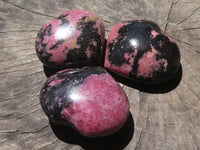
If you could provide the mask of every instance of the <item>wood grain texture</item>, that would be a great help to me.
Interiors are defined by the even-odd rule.
[[[119,148],[127,150],[156,150],[172,150],[176,149],[185,150],[200,150],[200,58],[200,0],[139,0],[112,0],[108,1],[104,0],[56,0],[1,0],[0,3],[0,112],[0,150],[12,150],[33,149],[48,150],[46,149],[67,150],[98,149],[99,145],[107,143],[107,149],[118,149],[111,146],[124,142]],[[129,98],[131,107],[130,111],[134,121],[134,131],[130,130],[133,134],[128,137],[127,141],[123,141],[123,137],[121,133],[114,138],[103,139],[85,139],[81,136],[77,135],[70,130],[69,131],[73,137],[65,137],[65,141],[54,131],[55,128],[50,125],[48,120],[41,108],[38,97],[41,86],[46,79],[42,65],[36,56],[34,44],[36,35],[40,28],[45,24],[58,16],[63,12],[70,9],[85,9],[93,12],[99,15],[105,23],[107,36],[110,29],[116,24],[126,19],[143,18],[157,22],[165,34],[173,38],[179,46],[181,52],[182,76],[181,82],[175,89],[162,93],[155,93],[137,89],[133,86],[121,83]],[[125,134],[128,133],[127,129],[131,128],[128,123]],[[56,131],[62,132],[61,128]],[[64,133],[68,134],[67,129]]]

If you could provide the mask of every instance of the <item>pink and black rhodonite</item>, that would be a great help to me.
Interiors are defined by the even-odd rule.
[[[48,78],[41,90],[40,99],[41,105],[49,120],[57,124],[66,125],[70,125],[74,127],[82,134],[86,136],[91,137],[105,136],[114,133],[124,125],[128,117],[129,113],[129,104],[128,99],[125,93],[118,83],[106,72],[104,68],[100,67],[84,67],[86,68],[69,69],[63,70]]]
[[[157,24],[150,21],[144,20],[130,20],[120,23],[113,27],[108,36],[106,50],[105,60],[104,64],[105,68],[109,69],[109,70],[128,78],[132,79],[140,83],[151,84],[155,84],[163,82],[170,78],[174,74],[178,68],[180,64],[180,54],[178,46],[173,42],[171,38],[169,38],[163,34],[162,34],[160,29]]]
[[[101,60],[103,52],[102,44],[104,46],[105,36],[105,28],[103,23],[99,17],[95,14],[91,12],[83,10],[71,10],[65,12],[60,16],[56,19],[48,23],[42,27],[37,36],[35,44],[37,54],[39,58],[43,63],[45,65],[51,68],[66,68],[70,67],[79,66],[93,65],[98,64]]]

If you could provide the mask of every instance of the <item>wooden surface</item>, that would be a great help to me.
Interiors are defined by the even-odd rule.
[[[84,149],[89,150],[107,149],[112,150],[122,149],[129,150],[173,150],[177,149],[184,150],[200,150],[200,61],[200,0],[194,0],[115,0],[75,0],[0,0],[0,150],[7,150],[37,149],[44,150],[80,150]],[[34,43],[36,35],[40,28],[45,24],[58,16],[64,11],[71,9],[85,9],[93,12],[99,15],[105,23],[107,36],[109,30],[116,24],[126,19],[143,18],[157,22],[167,36],[171,36],[179,46],[181,53],[181,59],[182,71],[180,67],[178,78],[160,87],[144,88],[129,83],[125,85],[121,84],[129,97],[131,108],[130,110],[131,114],[129,120],[123,129],[113,136],[101,139],[93,139],[85,138],[69,128],[59,127],[49,123],[41,108],[38,97],[41,86],[46,79],[42,66],[35,53]]]

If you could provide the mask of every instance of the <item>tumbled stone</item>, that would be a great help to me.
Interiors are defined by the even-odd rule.
[[[43,109],[46,114],[51,121],[57,124],[66,125],[70,125],[74,127],[82,134],[86,136],[91,137],[105,136],[113,133],[119,130],[125,123],[129,114],[129,104],[128,99],[125,93],[118,83],[106,72],[104,68],[100,67],[86,67],[84,68],[71,69],[63,70],[48,78],[48,79],[44,84],[41,90],[40,97],[40,101]]]
[[[43,63],[45,65],[51,68],[62,68],[77,67],[89,65],[98,65],[102,59],[104,40],[105,42],[105,28],[103,23],[99,17],[95,14],[91,12],[83,10],[70,10],[65,12],[60,16],[56,19],[48,23],[42,27],[37,36],[35,44],[37,54],[39,58]]]
[[[111,71],[140,83],[150,84],[154,84],[161,83],[167,80],[174,75],[180,64],[180,54],[178,46],[172,40],[172,39],[164,35],[156,23],[150,21],[144,20],[137,19],[139,20],[130,20],[122,22],[112,28],[108,36],[106,50],[105,60],[104,65],[107,69]]]

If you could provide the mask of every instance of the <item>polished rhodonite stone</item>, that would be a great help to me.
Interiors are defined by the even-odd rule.
[[[35,45],[37,54],[40,60],[47,66],[53,68],[65,68],[72,67],[76,66],[93,65],[99,64],[103,53],[103,47],[105,39],[105,30],[104,25],[100,18],[95,14],[91,12],[83,10],[71,10],[65,12],[60,16],[56,19],[50,22],[43,26],[37,35]]]
[[[118,83],[101,67],[85,67],[87,68],[71,69],[63,70],[48,78],[41,90],[40,97],[40,101],[43,109],[46,114],[52,122],[63,125],[71,125],[77,129],[81,133],[86,136],[90,137],[105,136],[111,134],[115,132],[123,126],[126,121],[129,114],[129,103],[127,97],[125,93]]]
[[[169,38],[163,34],[161,32],[160,28],[154,23],[150,21],[144,20],[129,20],[121,23],[113,27],[108,36],[107,42],[105,59],[104,66],[111,71],[123,76],[134,80],[140,83],[155,84],[163,82],[170,78],[174,74],[178,68],[180,63],[180,54],[178,46],[173,42],[171,38]]]

